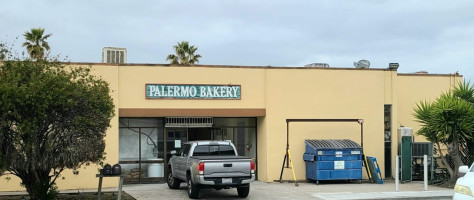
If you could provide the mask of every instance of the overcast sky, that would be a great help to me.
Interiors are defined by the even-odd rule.
[[[11,0],[2,2],[0,8],[0,41],[15,44],[19,48],[24,40],[22,34],[32,28],[40,27],[45,28],[45,32],[54,34],[48,40],[54,55],[68,56],[69,60],[75,62],[100,62],[102,47],[122,47],[127,48],[128,63],[167,63],[166,56],[173,52],[172,46],[178,42],[185,40],[198,47],[198,52],[202,57],[199,63],[215,65],[290,66],[303,66],[310,63],[327,63],[332,67],[354,67],[353,62],[363,59],[369,60],[372,68],[387,68],[390,62],[400,62],[399,72],[407,73],[421,71],[432,73],[452,74],[457,71],[466,78],[474,82],[474,1],[470,0],[461,1],[429,0],[424,1],[374,0],[361,1],[351,0],[300,1],[286,0],[222,0],[204,1],[200,0],[138,1],[97,1],[85,0],[75,1],[53,0]]]

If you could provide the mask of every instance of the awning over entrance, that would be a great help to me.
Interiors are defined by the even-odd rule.
[[[238,109],[177,109],[155,108],[119,108],[119,117],[210,117],[208,116],[217,117],[262,117],[266,115],[266,109],[262,108]]]

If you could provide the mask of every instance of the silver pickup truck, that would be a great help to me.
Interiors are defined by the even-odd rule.
[[[235,146],[230,142],[224,141],[193,141],[184,143],[181,149],[172,156],[169,162],[168,167],[167,183],[170,189],[178,189],[182,181],[187,182],[187,189],[189,198],[198,198],[200,188],[207,188],[224,189],[237,188],[238,196],[244,198],[248,196],[250,188],[250,183],[255,180],[255,165],[251,158],[238,156]]]

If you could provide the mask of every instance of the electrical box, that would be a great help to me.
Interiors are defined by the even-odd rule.
[[[413,133],[413,129],[409,127],[402,127],[398,128],[398,133],[400,145],[399,148],[399,154],[401,158],[400,165],[401,180],[402,182],[411,181],[412,179],[412,155]]]

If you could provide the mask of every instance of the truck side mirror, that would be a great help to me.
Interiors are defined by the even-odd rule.
[[[459,172],[462,173],[467,173],[469,169],[468,170],[468,166],[464,165],[465,166],[460,166],[459,168]]]
[[[176,155],[177,151],[175,150],[171,150],[170,153],[172,155]]]

